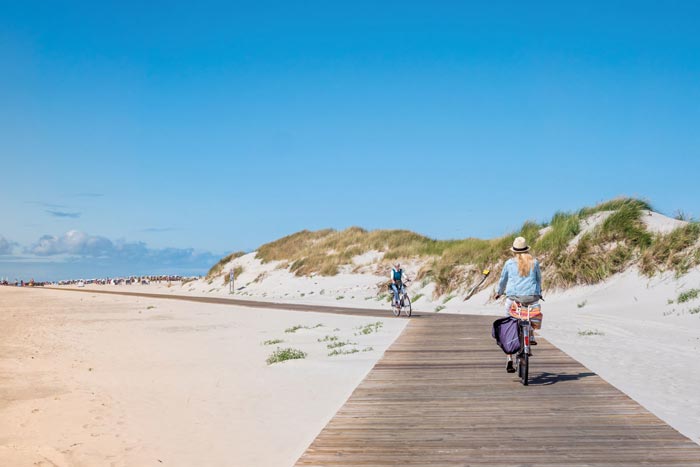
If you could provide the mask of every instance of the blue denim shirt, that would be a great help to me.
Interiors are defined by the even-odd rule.
[[[534,265],[528,276],[522,277],[519,275],[517,259],[512,258],[507,260],[503,268],[498,287],[498,294],[500,295],[513,296],[541,295],[541,275],[539,263],[535,258]]]

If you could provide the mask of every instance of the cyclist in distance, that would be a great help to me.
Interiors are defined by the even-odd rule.
[[[394,294],[394,304],[397,304],[399,300],[399,292],[404,288],[403,279],[410,280],[405,274],[399,263],[397,261],[391,271],[391,288]]]
[[[519,236],[514,240],[511,250],[514,254],[514,258],[508,259],[504,265],[494,300],[505,294],[506,298],[505,305],[506,315],[510,316],[511,307],[515,300],[526,306],[538,303],[541,298],[541,275],[539,263],[529,252],[529,247],[525,238]],[[510,373],[515,372],[512,359],[512,355],[508,355],[506,370]],[[531,346],[537,344],[531,335],[530,342]]]

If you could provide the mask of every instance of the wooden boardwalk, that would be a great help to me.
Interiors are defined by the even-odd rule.
[[[621,392],[543,339],[533,351],[530,387],[521,386],[515,375],[504,372],[505,358],[490,336],[491,317],[442,315],[424,316],[411,320],[404,331],[298,461],[297,466],[556,466],[700,466],[700,448]]]
[[[533,351],[530,387],[521,386],[515,374],[505,373],[505,357],[489,334],[493,317],[419,314],[411,319],[403,332],[297,462],[296,466],[412,466],[416,467],[489,466],[551,466],[617,467],[621,466],[700,467],[700,446],[685,437],[573,359],[541,338]],[[389,310],[361,310],[349,308],[283,304],[219,298],[80,290],[87,293],[110,293],[233,305],[389,317]]]

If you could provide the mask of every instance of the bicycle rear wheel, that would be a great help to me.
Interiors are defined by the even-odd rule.
[[[402,309],[404,313],[407,317],[410,317],[411,315],[412,310],[411,303],[410,299],[408,295],[404,295],[402,302]]]

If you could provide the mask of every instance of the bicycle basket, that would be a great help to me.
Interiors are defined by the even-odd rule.
[[[533,328],[540,329],[543,317],[540,304],[530,305],[529,317],[532,324]],[[528,320],[528,307],[524,306],[518,307],[514,301],[511,306],[509,311],[509,315],[517,319],[524,320]]]

